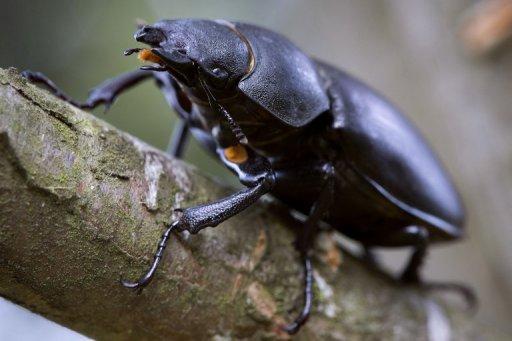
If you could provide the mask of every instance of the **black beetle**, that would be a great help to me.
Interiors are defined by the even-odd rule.
[[[464,211],[459,197],[449,177],[421,135],[395,107],[369,87],[334,67],[309,57],[283,36],[253,25],[217,20],[184,19],[180,20],[165,20],[141,27],[135,34],[135,40],[149,45],[151,49],[129,49],[124,54],[139,53],[140,58],[154,63],[104,82],[94,89],[85,103],[76,102],[62,92],[42,74],[28,71],[23,74],[29,79],[47,84],[58,97],[82,108],[92,108],[102,103],[109,106],[121,92],[145,79],[153,78],[181,119],[170,153],[179,158],[187,140],[188,129],[210,151],[235,173],[246,188],[216,202],[182,210],[179,219],[170,225],[163,235],[150,270],[137,282],[122,282],[126,287],[141,289],[149,283],[157,267],[172,231],[187,231],[194,234],[207,227],[214,227],[255,203],[262,195],[269,193],[294,209],[306,214],[307,218],[298,235],[297,243],[305,268],[305,300],[301,315],[284,329],[294,334],[309,317],[312,301],[312,271],[310,251],[320,221],[324,221],[345,235],[361,243],[364,248],[412,246],[414,251],[400,278],[407,282],[420,282],[418,271],[430,243],[455,240],[463,235]]]

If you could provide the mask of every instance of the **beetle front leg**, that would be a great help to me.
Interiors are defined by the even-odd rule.
[[[181,158],[188,142],[189,132],[189,128],[188,121],[192,105],[187,96],[183,92],[176,81],[171,77],[165,74],[155,73],[155,77],[158,85],[164,96],[168,104],[175,110],[178,115],[179,120],[174,129],[166,150],[168,154],[176,158]]]
[[[121,279],[121,283],[124,287],[134,289],[139,293],[141,292],[143,288],[149,284],[152,279],[161,260],[165,249],[167,245],[171,233],[177,228],[177,224],[173,223],[166,229],[161,238],[158,244],[158,247],[156,252],[152,263],[149,269],[145,275],[140,278],[137,282],[132,282]]]
[[[176,124],[174,129],[166,151],[168,154],[176,158],[182,158],[186,145],[187,145],[189,132],[188,123],[184,120],[179,120]]]
[[[181,216],[178,221],[177,227],[179,231],[187,231],[194,235],[206,227],[214,227],[231,217],[239,213],[256,202],[262,196],[270,191],[274,184],[274,178],[273,174],[269,174],[259,181],[255,186],[244,189],[230,196],[215,202],[190,208],[183,210]]]
[[[42,73],[26,70],[22,72],[22,76],[34,83],[39,83],[45,85],[51,92],[55,96],[73,105],[82,109],[92,109],[103,103],[107,110],[121,93],[136,85],[142,81],[154,77],[165,98],[168,103],[177,113],[182,120],[186,120],[189,108],[185,107],[190,103],[181,103],[186,100],[184,97],[180,103],[180,90],[176,82],[170,76],[146,70],[137,70],[125,73],[105,81],[91,90],[87,99],[85,102],[76,101],[60,89],[55,83]],[[180,122],[176,128],[168,148],[169,154],[180,159],[186,145],[188,134],[188,128],[185,122]]]
[[[35,83],[40,83],[49,88],[53,95],[73,105],[82,109],[92,109],[103,103],[107,110],[119,94],[146,79],[152,76],[153,72],[142,70],[137,70],[125,73],[111,79],[105,81],[91,90],[87,99],[85,102],[80,102],[73,99],[57,87],[57,85],[41,72],[35,72],[28,70],[22,71],[22,76]]]
[[[136,282],[122,281],[123,286],[141,291],[152,279],[160,262],[169,239],[170,235],[173,231],[186,231],[195,234],[207,227],[214,227],[231,217],[239,213],[256,202],[261,196],[269,192],[274,185],[274,176],[273,172],[269,172],[252,186],[242,190],[230,196],[212,203],[189,208],[183,210],[179,219],[166,229],[160,241],[152,263],[147,273]]]

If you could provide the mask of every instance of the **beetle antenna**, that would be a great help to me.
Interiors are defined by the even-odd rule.
[[[246,144],[248,143],[248,139],[242,131],[240,127],[233,118],[227,111],[224,107],[223,107],[219,105],[218,104],[219,110],[229,124],[231,130],[235,136],[238,141],[242,144]]]
[[[202,78],[203,77],[199,77],[201,83],[207,95],[209,103],[211,107],[217,109],[226,120],[232,132],[235,136],[239,143],[244,145],[248,144],[248,140],[241,128],[236,122],[233,118],[223,106],[219,104],[211,92],[209,88]]]

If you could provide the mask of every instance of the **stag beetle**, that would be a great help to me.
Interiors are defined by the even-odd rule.
[[[120,93],[143,80],[154,79],[170,105],[175,109],[181,120],[175,131],[169,153],[176,157],[182,156],[189,130],[199,142],[237,176],[246,188],[218,201],[182,210],[178,219],[167,228],[160,241],[150,270],[136,282],[122,281],[127,288],[141,289],[148,284],[154,275],[172,231],[187,231],[194,234],[207,227],[214,227],[252,205],[267,192],[308,217],[298,233],[297,245],[304,266],[305,278],[304,303],[300,315],[284,329],[291,334],[297,332],[309,317],[312,303],[312,283],[311,246],[321,221],[361,244],[369,254],[374,247],[413,247],[412,254],[400,278],[406,282],[420,282],[419,270],[430,243],[458,240],[463,234],[464,210],[459,196],[447,173],[416,128],[391,104],[374,90],[337,68],[308,56],[286,38],[272,31],[249,24],[219,20],[184,19],[180,20],[164,20],[140,27],[133,37],[151,48],[130,48],[124,54],[138,53],[139,58],[150,63],[136,70],[106,81],[94,89],[84,103],[77,102],[61,91],[41,73],[26,71],[24,76],[35,82],[44,83],[59,97],[81,108],[93,108],[102,103],[108,107]]]

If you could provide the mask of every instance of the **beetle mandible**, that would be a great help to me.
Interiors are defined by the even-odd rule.
[[[184,209],[177,220],[168,227],[163,235],[149,271],[136,282],[123,281],[123,286],[141,290],[153,277],[172,231],[186,231],[195,234],[207,227],[214,227],[252,205],[267,192],[307,217],[298,235],[297,245],[304,267],[305,288],[303,309],[296,320],[283,328],[290,333],[296,333],[310,315],[313,282],[311,258],[311,246],[321,220],[360,244],[369,252],[374,247],[413,246],[413,252],[400,278],[407,282],[420,282],[419,270],[430,243],[456,240],[463,235],[464,210],[460,199],[449,177],[421,135],[398,110],[374,90],[337,68],[308,56],[286,38],[272,31],[249,24],[218,20],[181,19],[160,21],[139,28],[134,37],[139,42],[149,45],[149,49],[137,48],[126,50],[126,56],[137,52],[140,59],[151,62],[140,69],[106,81],[94,89],[84,103],[77,102],[61,91],[41,73],[26,71],[23,75],[33,81],[44,83],[59,97],[81,108],[93,108],[102,103],[108,107],[120,93],[143,80],[154,79],[167,100],[181,118],[169,152],[176,157],[182,156],[189,132],[239,178],[245,189],[212,203]]]

